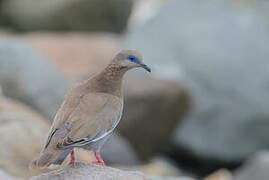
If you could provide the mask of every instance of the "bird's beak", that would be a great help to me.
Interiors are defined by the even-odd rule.
[[[142,63],[140,63],[140,67],[144,68],[146,71],[151,72],[151,69],[146,65]]]

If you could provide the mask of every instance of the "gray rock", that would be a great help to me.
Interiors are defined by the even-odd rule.
[[[52,121],[56,112],[61,104],[63,100],[64,94],[66,93],[69,86],[68,82],[63,75],[59,72],[57,68],[51,64],[33,48],[26,44],[25,42],[8,40],[0,40],[0,83],[2,87],[3,94],[9,97],[20,100],[39,112],[44,116]]]
[[[138,172],[124,171],[117,169],[116,169],[109,167],[105,167],[91,164],[75,163],[74,165],[70,165],[59,171],[55,171],[50,173],[30,178],[30,180],[57,180],[61,179],[68,180],[73,180],[77,179],[82,180],[151,180],[143,174]]]
[[[123,135],[131,144],[136,150],[142,159],[147,160],[156,153],[164,152],[168,149],[169,143],[168,141],[171,137],[173,131],[180,122],[182,118],[188,110],[190,101],[187,89],[174,81],[168,81],[154,78],[143,73],[143,75],[137,74],[133,76],[128,76],[127,80],[124,85],[125,89],[125,105],[122,119],[118,128],[120,135]]]
[[[5,17],[4,22],[14,28],[25,31],[48,30],[54,30],[99,31],[121,32],[125,28],[132,6],[132,0],[109,0],[111,1],[103,0],[61,0],[53,1],[17,0],[3,0],[1,7],[2,16]]]
[[[269,152],[260,152],[255,155],[244,164],[242,168],[241,166],[234,174],[234,179],[232,180],[268,180],[269,178],[269,174],[268,170],[269,166]]]
[[[107,164],[126,165],[136,165],[141,163],[137,154],[133,147],[131,145],[125,138],[114,133],[112,137],[109,138],[109,139],[104,146],[104,147],[102,150],[102,156],[104,157],[105,161]]]
[[[268,49],[269,43],[268,22],[259,10],[238,7],[230,1],[216,1],[198,2],[194,0],[186,0],[178,1],[174,0],[161,10],[159,14],[138,31],[127,36],[126,47],[137,49],[142,53],[149,64],[155,64],[153,71],[163,76],[176,78],[188,85],[193,97],[194,106],[190,114],[178,128],[173,139],[177,147],[183,147],[201,160],[217,160],[221,162],[235,163],[243,160],[256,151],[269,147],[269,142],[267,138],[269,134],[269,113],[268,109],[269,103],[269,70],[268,61],[269,53]]]

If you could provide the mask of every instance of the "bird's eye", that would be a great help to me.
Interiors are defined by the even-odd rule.
[[[133,55],[129,55],[127,58],[128,60],[132,62],[136,62],[137,60],[137,58]]]

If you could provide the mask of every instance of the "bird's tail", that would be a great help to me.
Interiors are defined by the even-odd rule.
[[[37,158],[30,163],[29,168],[32,169],[42,169],[46,168],[55,162],[61,155],[64,151],[65,150],[54,150],[52,151],[46,150],[42,152],[41,152],[38,158]]]

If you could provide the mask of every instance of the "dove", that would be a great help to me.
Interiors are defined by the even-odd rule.
[[[122,83],[124,74],[131,69],[141,67],[150,72],[151,72],[150,68],[146,65],[143,62],[142,56],[135,50],[123,50],[118,53],[104,69],[82,83],[77,85],[70,90],[65,97],[64,101],[56,114],[46,142],[39,156],[29,164],[31,169],[40,168],[47,168],[50,166],[63,164],[62,163],[69,154],[71,155],[70,165],[75,162],[74,148],[82,148],[94,152],[97,161],[93,163],[105,166],[103,159],[101,156],[100,151],[106,141],[120,121],[123,109],[123,90]]]

